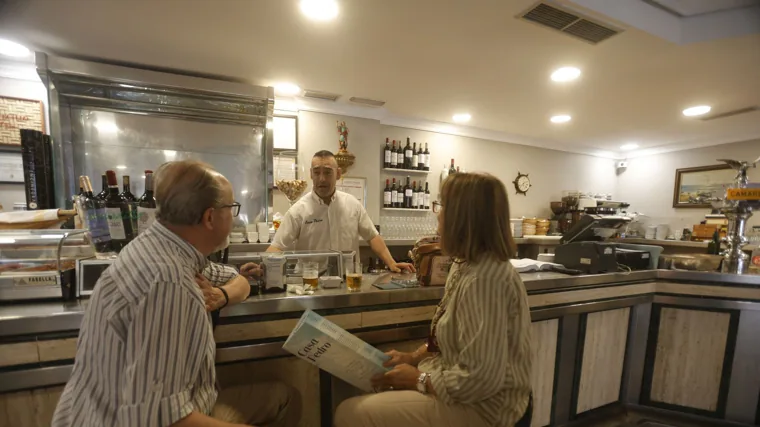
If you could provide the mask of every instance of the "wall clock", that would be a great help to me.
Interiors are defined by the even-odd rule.
[[[518,194],[526,195],[531,186],[532,186],[529,178],[528,174],[523,174],[518,171],[518,174],[516,178],[513,182],[515,187],[517,195]]]

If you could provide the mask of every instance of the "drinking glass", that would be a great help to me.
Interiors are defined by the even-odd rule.
[[[319,270],[319,262],[304,262],[302,268],[303,281],[305,289],[313,291],[317,290],[318,286]]]
[[[348,292],[360,292],[362,285],[362,265],[359,261],[354,263],[348,263],[346,266],[346,283]]]

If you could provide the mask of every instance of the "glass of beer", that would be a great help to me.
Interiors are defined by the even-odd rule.
[[[348,292],[357,292],[361,291],[362,283],[362,264],[358,262],[347,264],[346,269],[346,283]]]
[[[319,262],[305,262],[302,266],[302,273],[304,286],[305,290],[309,290],[314,291],[318,289],[319,267]]]

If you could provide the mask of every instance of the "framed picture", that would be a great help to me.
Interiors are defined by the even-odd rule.
[[[44,112],[43,105],[41,101],[23,99],[8,97],[0,97],[0,145],[6,145],[21,146],[19,129],[33,129],[45,133]]]
[[[364,177],[342,177],[336,184],[336,189],[352,195],[366,208],[366,187],[367,179]]]
[[[732,169],[729,165],[715,165],[711,166],[707,166],[679,169],[676,172],[673,201],[673,208],[711,208],[711,204],[706,200],[719,195],[722,196],[723,191],[733,182],[736,176],[736,171]]]

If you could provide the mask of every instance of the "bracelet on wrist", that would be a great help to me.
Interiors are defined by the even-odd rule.
[[[224,288],[220,287],[217,288],[223,293],[225,300],[224,304],[219,308],[221,309],[227,306],[229,302],[229,298],[228,294]]]

